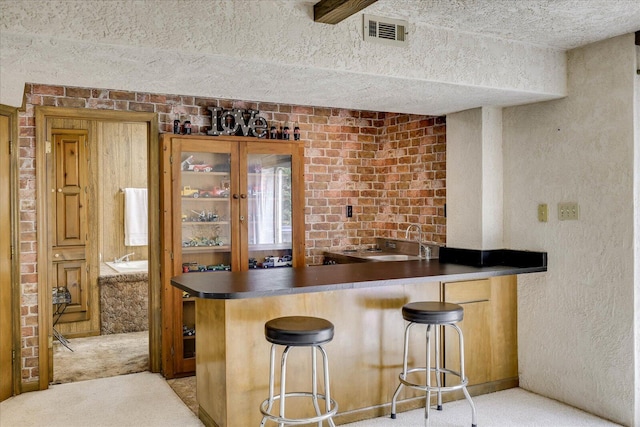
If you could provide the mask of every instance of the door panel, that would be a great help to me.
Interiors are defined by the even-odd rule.
[[[86,145],[86,135],[80,134],[55,135],[56,153],[56,172],[55,176],[56,186],[56,241],[53,246],[85,245],[86,237],[86,195],[84,190],[87,184],[85,143]]]
[[[469,385],[480,384],[491,381],[492,364],[491,333],[491,285],[489,279],[466,282],[446,283],[444,289],[445,302],[460,304],[464,310],[464,318],[458,325],[464,333],[465,373],[469,380]],[[449,328],[445,328],[445,366],[455,370],[459,369],[459,356],[458,335]]]
[[[82,293],[86,293],[86,284],[87,278],[86,267],[86,263],[83,259],[82,261],[77,261],[56,263],[56,270],[57,286],[67,288],[71,296],[71,302],[66,308],[64,317],[66,321],[79,320],[85,320],[84,312],[88,312],[87,299]],[[80,313],[82,316],[71,316],[72,313]]]
[[[52,284],[53,289],[67,288],[71,295],[71,302],[66,308],[58,323],[83,321],[91,318],[89,307],[89,286],[87,270],[87,239],[88,235],[87,218],[88,157],[86,132],[73,131],[68,133],[57,133],[53,135],[54,147],[54,186],[55,216],[52,221],[53,232],[52,257],[54,272]]]

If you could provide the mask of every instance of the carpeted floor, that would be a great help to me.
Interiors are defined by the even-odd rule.
[[[56,343],[54,364],[54,379],[56,383],[47,390],[22,394],[0,403],[0,427],[6,427],[126,427],[203,426],[196,414],[198,409],[195,393],[195,376],[165,381],[161,375],[148,372],[148,332],[73,339],[70,343],[73,353]],[[609,427],[618,425],[553,400],[516,388],[473,398],[478,412],[478,426],[497,427],[527,426],[536,427]],[[444,411],[431,411],[431,427],[469,426],[471,419],[470,408],[465,400],[445,404]],[[399,413],[394,421],[389,416],[346,424],[350,427],[404,427],[424,425],[424,409]],[[140,373],[122,375],[132,371]]]
[[[183,403],[159,374],[145,372],[134,374],[56,385],[47,390],[21,394],[0,403],[0,426],[6,427],[186,427],[203,425],[193,412]],[[611,427],[617,425],[552,400],[518,388],[474,397],[478,412],[478,427]],[[432,411],[430,427],[468,427],[470,423],[470,408],[465,400],[445,404],[444,411]],[[348,424],[349,427],[412,427],[424,425],[422,409],[398,414],[395,420],[385,417]]]
[[[175,394],[161,375],[148,372],[55,385],[46,390],[21,394],[0,403],[0,427],[116,427],[178,427],[203,426],[201,422]]]
[[[473,399],[477,409],[477,422],[479,427],[610,427],[618,425],[561,403],[518,388],[507,390],[474,397]],[[444,403],[442,411],[430,410],[430,427],[467,427],[471,425],[471,408],[466,400]],[[420,409],[397,414],[397,418],[393,420],[388,417],[384,417],[347,424],[350,427],[401,427],[424,426],[424,409]]]

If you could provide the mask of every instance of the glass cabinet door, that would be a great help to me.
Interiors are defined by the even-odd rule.
[[[232,224],[230,199],[231,185],[231,154],[200,151],[189,151],[189,147],[185,145],[180,153],[179,191],[181,230],[180,240],[182,249],[182,272],[230,271],[232,267],[231,247],[232,243],[231,222]]]
[[[292,156],[288,154],[251,154],[247,154],[247,229],[249,264],[249,268],[263,268],[292,266]]]

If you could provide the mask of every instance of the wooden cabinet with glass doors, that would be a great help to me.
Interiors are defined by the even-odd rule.
[[[195,328],[195,299],[170,285],[170,278],[179,274],[208,274],[214,281],[216,274],[253,268],[285,268],[304,265],[304,223],[303,144],[299,141],[269,140],[244,137],[218,137],[165,134],[161,136],[162,162],[162,196],[163,260],[162,264],[163,296],[162,302],[163,316],[163,372],[167,378],[190,375],[195,371],[195,355],[197,335]]]

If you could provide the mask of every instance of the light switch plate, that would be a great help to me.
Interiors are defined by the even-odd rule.
[[[548,220],[548,205],[545,203],[543,203],[538,205],[538,218],[539,222],[547,222]]]
[[[571,202],[558,203],[558,216],[559,220],[579,220],[579,207],[578,203]]]

